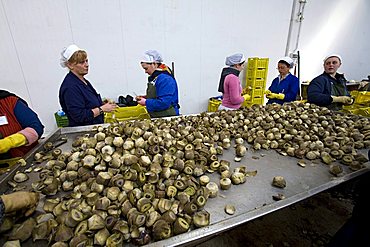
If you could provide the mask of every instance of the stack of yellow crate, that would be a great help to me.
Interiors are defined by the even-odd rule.
[[[248,62],[247,66],[246,75],[245,87],[242,92],[251,95],[251,99],[243,103],[243,107],[244,106],[248,107],[254,104],[258,104],[263,105],[264,103],[264,91],[265,91],[268,69],[269,58],[259,58],[255,57],[251,58],[248,58]]]

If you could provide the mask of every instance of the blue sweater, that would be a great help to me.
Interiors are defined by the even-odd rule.
[[[43,135],[44,127],[40,121],[36,113],[28,107],[25,103],[20,100],[18,100],[15,106],[14,110],[14,114],[16,117],[19,123],[23,129],[27,127],[33,128],[37,133],[39,138]]]
[[[59,91],[59,99],[62,109],[66,114],[68,118],[70,127],[75,126],[79,126],[96,124],[100,124],[104,123],[104,116],[100,115],[94,118],[92,110],[94,108],[99,107],[103,104],[100,96],[92,86],[86,79],[87,85],[80,80],[76,75],[71,72],[69,72],[64,79]]]
[[[176,81],[173,77],[164,73],[160,73],[157,77],[155,81],[156,95],[156,99],[146,99],[146,107],[149,112],[167,110],[172,104],[174,107],[177,115],[179,115],[179,111],[178,104],[179,103],[178,96],[178,89]]]
[[[275,103],[282,104],[286,102],[290,102],[296,100],[297,95],[299,91],[299,81],[297,77],[289,73],[284,79],[279,82],[279,77],[277,77],[273,80],[271,85],[268,89],[273,93],[283,93],[285,96],[283,100],[275,99],[269,99],[267,103],[268,104]]]

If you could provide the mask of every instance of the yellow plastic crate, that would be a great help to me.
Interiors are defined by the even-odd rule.
[[[358,95],[359,91],[355,90],[351,91],[350,90],[350,94],[351,96],[356,98]]]
[[[210,98],[208,104],[208,110],[206,111],[211,112],[216,112],[218,109],[219,105],[221,105],[222,101],[220,96],[218,97]]]
[[[113,112],[107,113],[105,113],[105,117],[104,119],[105,123],[109,123],[120,122],[130,120],[147,119],[151,118],[147,111],[146,107],[139,105],[136,106],[128,107],[120,107],[116,108]]]
[[[352,114],[359,115],[359,109],[357,108],[346,108],[348,109],[343,109],[344,112],[347,112]]]
[[[252,100],[252,104],[254,104],[263,105],[264,101],[264,97],[263,96],[261,97],[253,97]]]
[[[266,85],[266,79],[256,78],[247,78],[246,81],[246,87],[249,87],[253,89],[254,88],[262,88],[264,89]]]
[[[361,107],[361,105],[359,105],[353,104],[355,105],[343,106],[343,111],[352,114],[359,115],[367,117],[370,117],[370,107]]]
[[[355,104],[369,105],[370,103],[370,92],[366,91],[357,91],[357,93],[354,92],[353,94],[355,95],[353,95],[355,98]],[[351,94],[352,96],[352,93]]]
[[[263,105],[264,103],[264,97],[256,96],[257,97],[253,97],[248,101],[244,101],[242,105],[242,106],[247,107],[249,107],[255,104],[259,105]]]
[[[360,108],[359,107],[358,112],[357,114],[367,117],[370,117],[370,107],[363,107],[365,108]]]
[[[250,94],[252,98],[256,98],[263,97],[264,95],[264,88],[256,88],[252,89]]]
[[[261,68],[263,69],[256,68],[258,69],[247,69],[246,72],[246,78],[250,78],[253,79],[257,78],[262,79],[266,79],[267,77],[267,68]]]
[[[350,112],[350,110],[357,109],[358,107],[354,104],[350,105],[343,105],[343,108],[342,108],[344,112]]]
[[[269,58],[262,58],[254,57],[252,58],[248,58],[248,69],[253,69],[257,68],[261,69],[264,68],[268,68]]]

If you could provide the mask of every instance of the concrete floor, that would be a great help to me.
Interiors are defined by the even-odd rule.
[[[229,247],[246,246],[291,247],[289,246],[307,247],[326,246],[332,237],[343,224],[350,218],[353,207],[353,185],[354,181],[338,186],[328,191],[316,195],[305,200],[270,214],[246,223],[227,232],[223,233],[195,246],[201,247],[218,247],[225,246]]]

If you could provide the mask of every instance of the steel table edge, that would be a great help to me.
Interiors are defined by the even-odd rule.
[[[370,171],[370,167],[365,167],[365,168],[352,172],[341,177],[338,177],[326,183],[282,200],[256,208],[247,212],[221,221],[206,227],[200,228],[163,240],[151,243],[145,246],[157,247],[160,246],[173,246],[188,245],[197,241],[204,237],[210,237],[221,233],[231,229],[237,226],[257,218],[263,216],[301,201],[326,190]]]
[[[32,160],[35,153],[43,149],[43,145],[48,141],[52,139],[57,139],[61,134],[61,129],[59,128],[52,132],[47,136],[44,138],[38,140],[38,144],[23,157],[23,158],[27,163],[26,167],[25,168],[30,166]],[[8,182],[6,181],[12,180],[12,179],[15,174],[20,168],[20,164],[16,164],[18,165],[13,166],[9,172],[0,176],[0,184],[4,184]],[[0,194],[4,193],[5,188],[0,188]]]

